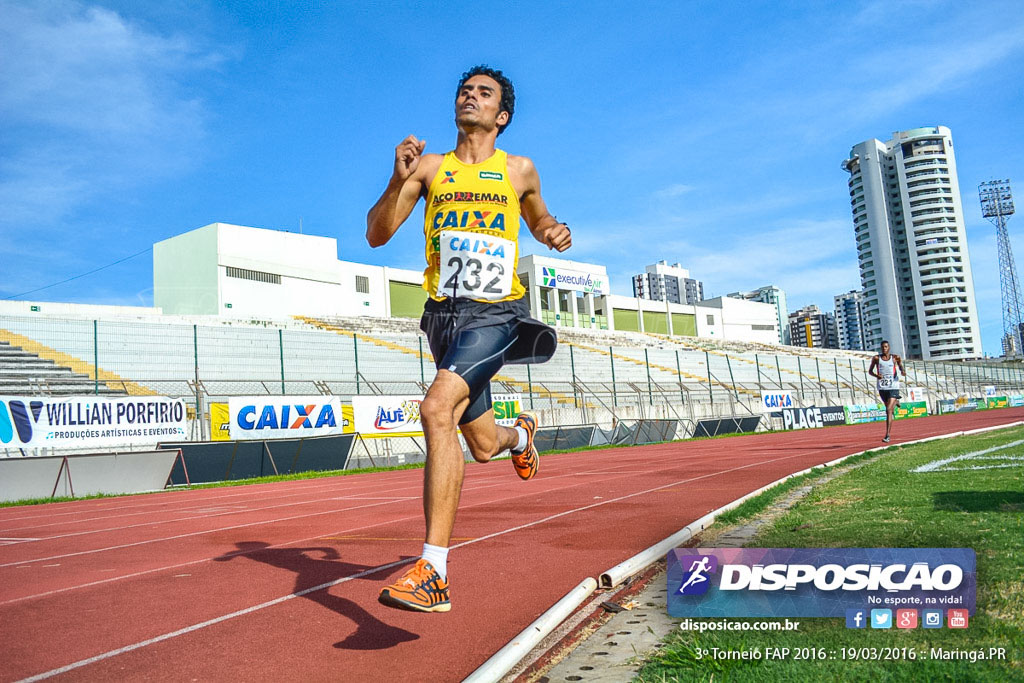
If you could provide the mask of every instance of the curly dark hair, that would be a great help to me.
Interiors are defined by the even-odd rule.
[[[506,111],[510,115],[507,123],[498,127],[499,136],[511,122],[514,113],[515,101],[515,94],[512,82],[499,70],[493,69],[486,65],[479,65],[473,67],[463,74],[456,91],[456,98],[463,86],[473,76],[482,75],[490,77],[499,84],[501,92],[499,111]]]

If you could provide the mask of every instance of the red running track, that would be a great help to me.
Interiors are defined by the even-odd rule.
[[[447,614],[415,614],[388,609],[375,602],[379,587],[401,572],[421,548],[423,529],[420,495],[422,469],[311,480],[0,509],[0,681],[56,677],[67,680],[461,680],[585,577],[595,576],[705,514],[789,473],[879,445],[882,427],[876,424],[545,456],[538,479],[521,483],[507,461],[469,465],[449,562],[453,609]],[[1024,420],[1024,408],[908,420],[895,424],[893,443]]]

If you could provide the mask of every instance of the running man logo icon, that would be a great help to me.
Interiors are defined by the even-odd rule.
[[[682,595],[700,595],[706,593],[710,585],[709,575],[717,571],[718,567],[718,559],[714,556],[695,555],[681,557],[679,561],[681,567],[686,568],[678,593]]]

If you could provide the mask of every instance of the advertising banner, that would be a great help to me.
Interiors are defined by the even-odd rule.
[[[1012,395],[1008,397],[1008,407],[1024,407],[1024,395]]]
[[[939,401],[939,413],[968,412],[986,409],[987,405],[985,398],[971,398],[965,395],[961,395],[954,399],[944,399]]]
[[[996,394],[996,387],[993,385],[987,385],[983,387],[985,397],[994,397]]]
[[[228,403],[209,403],[210,425],[210,441],[225,441],[230,440],[230,429],[231,415]]]
[[[320,395],[316,396],[284,396],[230,397],[228,402],[230,417],[229,435],[232,440],[254,440],[332,435],[344,433],[340,398]]]
[[[928,416],[928,404],[925,402],[902,402],[894,411],[894,418],[896,420]]]
[[[162,441],[184,439],[186,432],[186,408],[184,400],[153,396],[105,398],[96,396],[80,397],[36,397],[0,396],[0,445],[16,448],[94,448],[101,449],[133,445],[154,445]]]
[[[768,412],[775,412],[780,410],[794,407],[792,396],[790,391],[771,391],[761,390],[761,410]]]
[[[420,395],[387,396],[379,395],[353,396],[352,401],[354,428],[364,437],[423,436],[420,414],[420,404],[424,397]],[[493,394],[492,399],[496,424],[504,426],[512,426],[520,410],[521,394]]]
[[[846,410],[840,406],[817,407],[813,406],[806,408],[794,408],[782,410],[784,429],[799,429],[818,428],[846,423]]]
[[[853,404],[844,407],[847,424],[858,424],[879,421],[884,421],[886,417],[884,405],[880,404]]]
[[[910,387],[907,391],[907,400],[911,402],[927,402],[927,390],[923,387]]]
[[[1009,407],[1009,399],[1005,396],[1000,397],[998,396],[991,396],[986,398],[986,405],[988,409]]]
[[[885,612],[895,607],[961,609],[974,614],[976,594],[975,550],[959,548],[682,548],[669,551],[667,561],[668,614],[673,617],[844,617],[853,611],[860,611],[862,621],[870,611]]]

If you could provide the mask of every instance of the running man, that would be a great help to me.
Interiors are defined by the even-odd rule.
[[[898,355],[890,354],[890,345],[888,341],[881,341],[881,353],[873,357],[868,370],[869,374],[877,378],[877,388],[881,399],[886,411],[886,432],[882,442],[889,442],[894,410],[899,404],[901,396],[899,391],[900,385],[899,372],[905,381],[906,373],[901,359]]]
[[[396,582],[380,590],[379,601],[388,606],[422,612],[450,611],[447,556],[466,466],[456,430],[460,428],[475,461],[483,462],[508,449],[517,476],[527,481],[537,474],[539,460],[533,441],[538,419],[528,412],[519,415],[512,429],[495,425],[489,382],[503,364],[546,362],[554,353],[557,343],[554,330],[531,318],[517,271],[520,216],[538,241],[562,253],[571,246],[570,230],[550,214],[541,196],[539,176],[530,158],[509,155],[495,147],[496,137],[510,124],[514,111],[514,86],[501,72],[479,65],[464,74],[457,87],[454,116],[458,131],[455,149],[445,154],[424,154],[426,143],[411,135],[396,146],[392,176],[382,196],[368,213],[366,238],[373,248],[388,243],[422,197],[425,201],[424,231],[426,263],[423,286],[429,295],[421,322],[438,370],[420,408],[427,447],[423,499],[427,531],[421,559]]]

